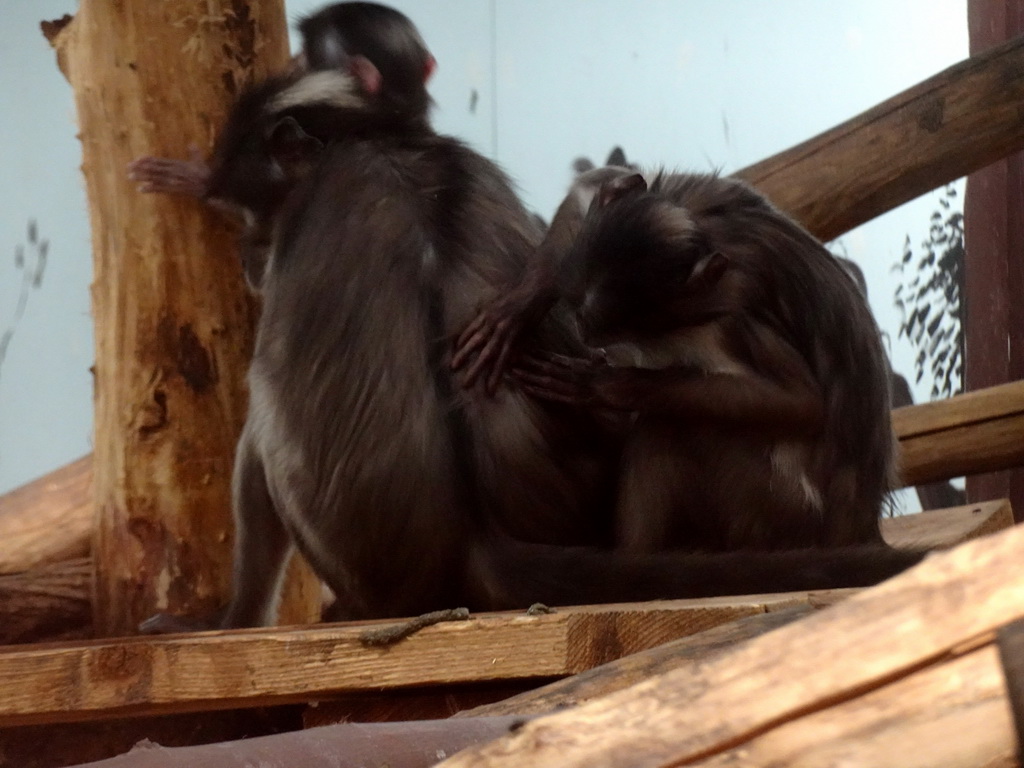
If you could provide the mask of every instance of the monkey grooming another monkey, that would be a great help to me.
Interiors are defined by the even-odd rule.
[[[635,414],[622,464],[617,542],[628,550],[653,552],[682,546],[711,551],[882,543],[877,522],[895,473],[886,360],[867,304],[839,262],[808,234],[742,182],[710,175],[658,175],[651,183],[627,170],[601,169],[597,193],[584,220],[578,218],[582,205],[568,206],[561,222],[556,219],[548,238],[559,242],[561,290],[574,308],[586,342],[605,348],[608,360],[531,357],[520,363],[516,375],[528,392],[547,400]]]
[[[505,385],[492,398],[478,388],[459,389],[449,369],[449,342],[503,286],[521,277],[540,236],[500,169],[456,141],[378,110],[374,93],[387,86],[368,60],[358,67],[292,73],[263,85],[249,120],[237,120],[253,139],[234,142],[221,161],[227,169],[248,149],[276,158],[280,147],[298,146],[303,171],[270,207],[276,224],[262,285],[264,301],[250,373],[250,410],[236,456],[234,491],[236,542],[233,597],[220,626],[235,627],[269,622],[284,563],[294,544],[338,597],[336,618],[395,617],[465,604],[472,610],[523,608],[537,601],[554,604],[747,593],[769,589],[808,589],[871,584],[911,565],[921,556],[869,547],[735,555],[637,554],[602,550],[612,544],[613,454],[585,410],[541,402]],[[563,313],[546,314],[534,334],[538,347],[574,357],[586,352]]]

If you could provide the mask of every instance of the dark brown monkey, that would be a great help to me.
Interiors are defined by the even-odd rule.
[[[609,169],[581,226],[576,207],[564,223],[570,234],[552,231],[548,238],[572,242],[560,264],[562,289],[576,311],[585,340],[606,350],[609,360],[527,360],[518,374],[529,392],[547,399],[636,414],[624,457],[618,510],[619,544],[633,551],[657,551],[677,547],[717,550],[880,543],[878,520],[894,475],[887,362],[869,308],[841,264],[808,234],[743,183],[710,175],[658,175],[649,186],[642,175]]]
[[[506,386],[492,396],[454,386],[446,358],[450,339],[500,287],[520,277],[540,236],[499,169],[458,142],[420,127],[403,131],[375,113],[369,95],[377,77],[335,70],[279,80],[269,87],[251,130],[254,137],[274,137],[282,120],[294,120],[304,136],[317,137],[325,125],[333,129],[310,172],[276,210],[280,222],[263,283],[264,304],[250,376],[250,413],[236,459],[235,492],[237,527],[235,590],[223,627],[267,622],[290,541],[295,543],[339,597],[337,618],[397,616],[461,604],[477,609],[524,607],[537,600],[556,603],[751,592],[771,588],[814,588],[872,583],[909,565],[920,556],[863,550],[710,557],[684,555],[634,556],[567,545],[610,544],[610,484],[614,480],[599,430],[576,408],[543,405]],[[583,353],[560,314],[546,316],[535,333],[538,346],[568,354]],[[314,81],[317,93],[348,94],[331,102],[299,103]]]
[[[284,197],[306,173],[330,134],[354,128],[331,123],[338,115],[321,108],[349,97],[348,91],[337,92],[337,82],[331,75],[304,77],[311,71],[341,70],[362,82],[360,99],[368,104],[368,114],[362,116],[361,125],[381,133],[425,128],[431,102],[425,87],[437,65],[414,25],[402,13],[373,2],[348,2],[330,5],[301,19],[298,24],[302,39],[302,52],[293,59],[290,71],[247,90],[233,108],[207,163],[197,148],[193,148],[189,161],[145,155],[129,165],[129,177],[139,182],[140,191],[193,196],[229,214],[242,225],[238,245],[248,287],[258,292],[274,235],[276,216]],[[271,92],[292,103],[270,105]],[[289,113],[303,115],[303,129]],[[302,81],[302,89],[288,89],[287,84]],[[257,126],[272,133],[258,134],[252,127]],[[275,113],[272,121],[264,119],[269,112]]]

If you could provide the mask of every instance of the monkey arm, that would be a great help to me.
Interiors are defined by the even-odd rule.
[[[475,356],[464,377],[463,386],[469,387],[483,375],[488,393],[494,394],[506,368],[512,350],[521,334],[529,329],[547,312],[557,299],[556,272],[552,263],[541,253],[538,258],[527,270],[520,282],[484,308],[457,338],[451,363],[453,371],[462,368]]]
[[[149,156],[139,157],[128,165],[128,178],[139,183],[138,189],[142,192],[184,195],[200,199],[206,195],[210,174],[210,170],[198,149],[194,145],[190,150],[190,160],[181,160]]]
[[[661,369],[613,367],[605,363],[557,355],[525,357],[512,371],[525,392],[541,399],[589,408],[603,408],[657,414],[689,420],[698,419],[763,430],[774,435],[804,435],[819,430],[824,418],[824,404],[815,391],[798,380],[785,386],[753,372],[706,372],[695,366],[679,366]]]

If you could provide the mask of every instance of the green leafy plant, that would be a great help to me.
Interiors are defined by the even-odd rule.
[[[903,314],[898,336],[905,336],[917,350],[915,362],[916,381],[920,382],[928,370],[933,378],[931,397],[951,397],[963,389],[964,338],[963,333],[963,298],[964,248],[963,215],[956,204],[958,196],[956,188],[951,185],[946,187],[938,201],[939,209],[932,213],[928,236],[916,251],[912,246],[910,235],[906,237],[901,262],[893,269],[901,274],[901,279],[894,296],[895,305]]]

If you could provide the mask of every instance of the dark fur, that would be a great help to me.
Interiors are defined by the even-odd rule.
[[[877,523],[894,475],[886,358],[866,302],[840,263],[807,233],[740,181],[705,175],[659,175],[650,186],[603,205],[599,198],[581,226],[578,207],[569,209],[568,226],[578,232],[564,260],[561,281],[592,343],[607,344],[612,366],[596,373],[613,399],[634,404],[639,416],[628,443],[620,502],[620,541],[639,549],[832,546],[881,541]],[[600,184],[630,178],[629,172],[605,169]],[[700,272],[711,264],[724,272],[710,278]]]
[[[394,9],[373,2],[346,2],[329,5],[299,21],[298,27],[303,39],[303,48],[308,68],[315,70],[342,69],[353,55],[362,55],[374,64],[381,74],[384,85],[373,108],[381,114],[400,115],[410,121],[425,125],[431,101],[424,84],[435,63],[418,31],[408,18]]]
[[[256,506],[240,505],[235,602],[225,624],[233,626],[265,620],[277,564],[247,532],[280,541],[287,530],[340,599],[336,618],[395,616],[464,603],[475,610],[522,607],[538,600],[555,603],[736,593],[777,587],[808,588],[870,583],[917,560],[919,555],[878,551],[731,556],[724,560],[683,555],[630,556],[576,547],[611,544],[611,447],[588,417],[565,407],[543,405],[505,386],[492,399],[479,389],[456,390],[437,344],[451,338],[499,288],[520,277],[539,236],[500,170],[455,140],[425,131],[368,138],[341,133],[333,139],[312,178],[288,200],[282,237],[268,269],[264,307],[251,374],[252,410],[239,451],[238,498]],[[534,343],[570,354],[583,351],[560,314],[554,312],[540,326]],[[276,514],[284,522],[268,537]]]
[[[524,607],[534,602],[563,603],[753,592],[773,588],[824,588],[872,583],[914,563],[920,555],[874,550],[840,556],[810,552],[711,559],[686,555],[637,556],[608,552],[612,542],[616,445],[585,411],[539,402],[504,384],[492,398],[479,387],[459,389],[448,368],[448,344],[484,304],[521,277],[541,235],[499,168],[453,139],[436,135],[423,122],[400,120],[368,98],[347,107],[291,108],[286,116],[269,109],[277,90],[294,85],[288,79],[269,84],[254,100],[265,105],[248,124],[257,143],[241,138],[220,159],[226,165],[268,136],[285,116],[323,148],[300,156],[303,172],[287,176],[292,188],[272,204],[273,247],[263,283],[264,306],[250,372],[250,412],[237,453],[234,483],[237,538],[233,598],[222,623],[229,627],[268,622],[290,542],[297,546],[339,598],[333,618],[388,617],[466,604],[473,610]],[[585,352],[563,307],[546,315],[529,339],[538,347],[576,356]]]

